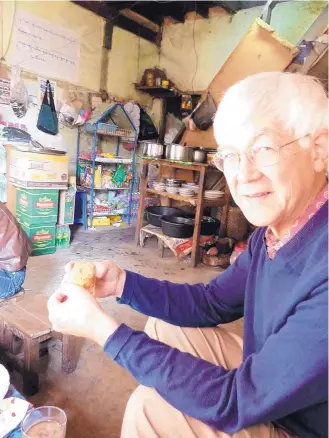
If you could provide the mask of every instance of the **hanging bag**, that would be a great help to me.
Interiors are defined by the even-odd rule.
[[[51,89],[50,83],[47,79],[45,91],[37,122],[37,128],[43,132],[48,134],[55,135],[58,133],[58,120],[54,102],[53,95]]]
[[[209,92],[208,92],[206,97],[204,101],[196,108],[192,114],[192,119],[198,129],[205,131],[212,125],[216,112],[216,105],[213,98]]]

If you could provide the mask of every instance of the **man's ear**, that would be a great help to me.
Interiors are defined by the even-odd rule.
[[[314,137],[313,142],[314,164],[314,168],[316,172],[322,172],[327,170],[328,156],[328,129],[323,129]]]

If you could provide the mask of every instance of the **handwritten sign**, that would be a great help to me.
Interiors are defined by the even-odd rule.
[[[72,31],[60,26],[54,25],[49,21],[40,18],[21,10],[17,10],[15,18],[14,35],[13,39],[14,47],[12,54],[12,63],[20,67],[25,70],[37,73],[46,77],[53,77],[75,83],[79,82],[78,81],[80,44],[78,39]]]

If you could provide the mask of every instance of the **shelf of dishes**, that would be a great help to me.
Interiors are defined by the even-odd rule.
[[[163,192],[159,192],[153,189],[147,189],[147,194],[152,194],[171,199],[183,202],[186,202],[196,207],[198,199],[197,195],[187,196],[173,193],[169,193],[164,191]],[[225,196],[213,199],[209,199],[204,198],[205,200],[205,205],[212,206],[220,206],[224,204],[224,197]]]
[[[194,183],[185,183],[180,180],[170,179],[166,179],[165,182],[158,182],[154,180],[148,180],[148,190],[160,195],[161,196],[165,196],[173,199],[180,200],[190,200],[194,204],[196,203],[198,192],[199,194],[199,186]],[[204,199],[207,201],[217,201],[224,197],[224,192],[217,190],[206,190],[204,193]]]

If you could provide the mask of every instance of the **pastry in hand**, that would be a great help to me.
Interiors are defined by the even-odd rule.
[[[74,262],[73,266],[69,274],[68,279],[70,282],[87,290],[92,293],[94,293],[95,289],[96,276],[95,267],[93,263],[84,261],[78,261]]]

